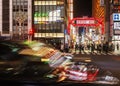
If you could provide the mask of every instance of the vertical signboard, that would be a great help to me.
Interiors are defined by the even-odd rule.
[[[120,22],[114,22],[114,35],[120,35]]]
[[[113,13],[113,21],[120,21],[120,13]]]
[[[114,25],[113,29],[114,31],[114,35],[120,35],[120,13],[113,13],[113,19]]]

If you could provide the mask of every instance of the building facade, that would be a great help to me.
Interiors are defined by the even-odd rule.
[[[46,43],[50,43],[54,45],[54,44],[58,46],[59,44],[64,43],[68,43],[69,37],[69,35],[67,33],[67,27],[68,21],[68,17],[71,18],[73,18],[73,0],[43,0],[45,1],[41,0],[33,0],[33,5],[32,5],[33,7],[33,11],[32,9],[33,16],[32,18],[35,32],[34,34],[34,38],[38,40],[40,40],[38,39],[48,42]]]
[[[120,0],[111,0],[110,3],[110,21],[111,19],[110,24],[111,31],[112,33],[111,32],[112,37],[112,41],[115,45],[119,43],[120,45]]]
[[[105,4],[104,0],[92,0],[92,17],[97,18],[99,18],[100,20],[100,17],[102,21],[103,19],[103,23],[105,24]],[[106,30],[105,25],[104,26],[104,32],[101,36],[100,34],[101,38],[101,41],[103,41],[105,37],[105,32],[106,34],[105,30],[105,28]],[[97,28],[97,27],[96,26],[96,28]],[[101,29],[101,28],[100,27],[100,29]]]
[[[43,0],[45,1],[41,0],[33,0],[33,11],[32,9],[33,13],[32,11],[33,15],[33,23],[35,32],[34,34],[34,38],[39,40],[39,39],[47,42],[53,44],[53,43],[57,43],[58,44],[62,42],[60,41],[64,42],[64,32],[66,27],[65,26],[65,4],[63,3],[67,3],[63,0]]]
[[[92,4],[93,8],[93,14],[92,12],[93,17],[97,17],[101,18],[102,16],[104,19],[105,29],[105,33],[104,37],[108,40],[107,41],[111,42],[116,45],[118,42],[120,45],[120,26],[119,28],[120,24],[120,0],[93,0],[93,6]],[[103,5],[102,3],[103,1]]]
[[[17,38],[21,39],[25,39],[25,38],[27,35],[29,30],[32,26],[32,10],[31,12],[32,7],[31,5],[32,1],[30,0],[29,1],[28,3],[28,0],[0,0],[0,10],[1,8],[0,12],[1,10],[0,14],[1,12],[0,17],[0,35],[3,36],[10,36],[8,37],[19,39]]]
[[[103,0],[92,0],[92,16],[96,18],[99,18],[104,17],[105,13],[105,6],[104,8],[105,4],[105,3],[101,1],[105,1]]]
[[[58,43],[63,42],[65,42],[68,37],[67,34],[67,27],[68,21],[67,23],[68,17],[68,15],[71,20],[73,17],[73,0],[0,0],[0,36],[8,36],[12,38],[13,39],[23,39],[23,40],[27,38],[29,33],[30,29],[34,29],[34,39],[40,40],[44,40],[44,41],[52,43],[54,42]]]

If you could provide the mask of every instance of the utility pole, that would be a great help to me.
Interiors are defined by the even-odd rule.
[[[110,33],[110,0],[105,0],[105,41],[108,42],[111,40]]]

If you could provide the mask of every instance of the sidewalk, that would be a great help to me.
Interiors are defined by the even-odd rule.
[[[120,56],[120,50],[116,50],[112,53],[117,54],[119,54]]]
[[[71,49],[71,54],[80,54],[79,50],[74,51],[76,50],[75,49]],[[120,55],[120,50],[116,50],[112,52],[109,52],[113,54],[116,55]],[[82,51],[81,54],[86,54],[87,53],[91,54],[91,51],[87,50],[85,50],[84,53]],[[97,53],[96,49],[94,52]],[[101,54],[104,53],[103,51]],[[100,54],[100,53],[99,52],[99,54]]]

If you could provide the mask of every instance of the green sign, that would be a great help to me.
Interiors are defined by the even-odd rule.
[[[47,13],[35,12],[34,15],[34,17],[48,17],[50,15]]]

